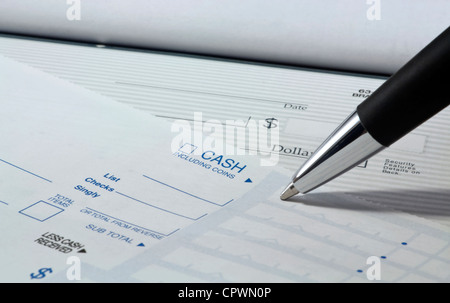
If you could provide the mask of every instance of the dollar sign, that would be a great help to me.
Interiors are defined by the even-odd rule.
[[[263,126],[267,128],[268,128],[268,129],[277,127],[277,124],[273,121],[278,121],[277,119],[273,118],[268,118],[264,120],[267,122],[267,123],[268,124]]]
[[[32,273],[30,275],[31,279],[41,279],[45,277],[47,272],[50,273],[52,273],[52,269],[50,268],[42,268],[37,271],[40,273],[36,274]]]

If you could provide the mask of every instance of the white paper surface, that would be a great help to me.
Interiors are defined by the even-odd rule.
[[[0,53],[101,94],[133,108],[171,121],[186,120],[192,125],[195,118],[200,121],[215,121],[224,126],[227,120],[242,121],[248,130],[257,123],[268,126],[272,118],[275,126],[272,131],[279,131],[279,142],[258,142],[248,136],[238,146],[249,146],[249,140],[256,148],[241,151],[246,154],[253,152],[261,156],[265,150],[274,158],[278,158],[278,166],[287,169],[291,176],[296,170],[337,126],[372,92],[384,82],[386,78],[324,72],[320,71],[241,63],[184,56],[174,56],[159,53],[46,42],[23,39],[0,38]],[[327,187],[335,191],[348,192],[367,200],[439,222],[450,226],[450,203],[449,196],[450,172],[447,168],[450,164],[450,108],[443,111],[390,147],[349,172],[329,183]]]
[[[435,0],[431,3],[420,0],[409,1],[399,0],[363,1],[301,0],[267,1],[254,0],[202,1],[97,0],[68,1],[52,0],[39,1],[33,0],[1,0],[0,5],[0,31],[3,32],[98,43],[211,55],[216,56],[322,68],[374,73],[391,74],[395,72],[427,44],[449,26],[450,2],[446,0]],[[67,15],[78,1],[79,20],[70,20]],[[376,19],[371,17],[375,5],[377,5]]]
[[[348,194],[334,193],[325,187],[322,191],[287,202],[280,201],[278,195],[289,176],[285,172],[257,165],[257,158],[246,160],[245,174],[231,179],[188,163],[171,153],[168,123],[0,56],[1,140],[0,228],[5,231],[0,260],[3,281],[46,282],[67,282],[73,269],[68,257],[77,257],[82,267],[81,281],[181,282],[196,281],[251,282],[368,281],[368,257],[378,257],[382,281],[449,281],[450,257],[449,234],[445,227],[424,219],[373,204]],[[250,176],[254,182],[248,183],[243,180]]]
[[[9,230],[8,245],[3,246],[0,262],[5,281],[19,280],[28,281],[35,260],[50,258],[54,252],[58,256],[86,250],[86,262],[104,269],[113,267],[154,244],[234,201],[265,176],[260,171],[251,173],[258,159],[234,156],[224,165],[225,160],[210,161],[208,167],[198,165],[196,161],[187,161],[178,154],[183,154],[199,161],[204,159],[184,146],[173,152],[171,124],[115,102],[69,83],[1,57],[0,95],[2,109],[1,113],[0,172],[3,181],[0,185],[1,217],[0,224],[3,230]],[[24,262],[19,268],[13,261]],[[56,272],[59,266],[49,266]],[[249,178],[254,182],[244,182]]]

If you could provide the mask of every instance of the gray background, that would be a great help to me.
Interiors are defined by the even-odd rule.
[[[369,20],[366,13],[372,5],[365,0],[291,0],[273,1],[251,0],[203,1],[199,0],[179,1],[139,0],[81,0],[80,21],[69,21],[65,15],[70,5],[65,0],[0,0],[0,32],[31,35],[54,38],[182,52],[314,67],[372,73],[392,74],[437,35],[450,25],[450,0],[380,0],[380,20]]]

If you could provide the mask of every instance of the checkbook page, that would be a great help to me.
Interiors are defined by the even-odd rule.
[[[121,281],[140,282],[250,282],[373,281],[449,281],[450,248],[447,228],[437,223],[325,187],[311,195],[297,197],[289,202],[279,201],[279,194],[291,176],[287,171],[270,166],[263,166],[257,156],[225,156],[210,148],[197,154],[199,147],[196,141],[186,142],[174,149],[172,124],[12,60],[1,57],[0,170],[2,178],[0,185],[0,226],[4,234],[0,263],[3,281],[48,282],[54,281],[111,282]]]
[[[106,270],[114,267],[155,244],[178,233],[187,226],[232,203],[264,177],[254,164],[240,157],[225,157],[207,149],[203,157],[195,152],[198,146],[186,143],[173,150],[171,146],[173,135],[170,124],[85,90],[41,72],[1,57],[0,170],[1,177],[0,190],[0,226],[7,236],[1,251],[0,266],[5,281],[38,279],[65,266],[58,258],[74,255],[81,256],[87,264]]]
[[[0,37],[0,53],[104,95],[138,110],[172,121],[180,120],[215,121],[224,125],[227,120],[239,121],[238,128],[246,130],[257,124],[267,131],[279,132],[279,141],[270,141],[265,144],[256,144],[248,136],[238,143],[244,153],[256,153],[260,156],[268,155],[279,158],[277,166],[287,169],[292,176],[300,165],[304,163],[333,130],[364,100],[385,81],[386,77],[341,73],[212,59],[147,51],[78,44],[57,43],[32,39],[17,39],[9,37]],[[450,116],[450,108],[447,108],[387,149],[329,183],[328,187],[336,191],[347,192],[362,198],[450,226]],[[406,109],[397,115],[408,115]]]

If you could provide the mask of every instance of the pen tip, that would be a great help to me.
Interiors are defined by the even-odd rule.
[[[286,200],[295,195],[299,193],[299,192],[295,187],[293,183],[290,183],[284,190],[281,194],[280,197],[281,200]]]

